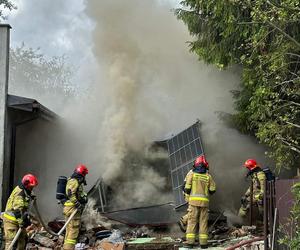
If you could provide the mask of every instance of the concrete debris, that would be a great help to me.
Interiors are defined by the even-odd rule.
[[[111,234],[106,240],[107,241],[114,244],[120,243],[124,243],[124,241],[122,237],[122,234],[120,230],[113,230]]]
[[[131,231],[131,234],[132,238],[143,238],[148,237],[151,233],[152,231],[148,228],[144,226],[140,228],[137,228]]]
[[[89,248],[89,246],[87,244],[83,243],[77,243],[75,246],[75,250],[84,250]]]
[[[43,236],[40,234],[35,234],[32,238],[33,241],[41,245],[42,246],[47,247],[53,249],[55,247],[56,243],[51,239],[45,236]]]
[[[240,228],[236,229],[230,233],[230,236],[233,237],[242,237],[248,235],[252,235],[256,233],[257,229],[257,227],[255,226],[243,226]]]
[[[184,235],[175,224],[166,229],[165,227],[159,228],[150,228],[145,226],[132,228],[124,224],[116,224],[112,221],[107,221],[108,228],[104,228],[103,223],[93,223],[93,228],[90,223],[88,227],[83,223],[78,242],[75,247],[76,250],[117,250],[162,249],[187,249],[182,247],[185,240]],[[239,228],[229,227],[223,222],[214,224],[210,231],[209,245],[209,249],[214,250],[258,250],[263,249],[263,242],[261,237],[259,237],[260,233],[255,226],[243,226]],[[62,249],[64,236],[56,237],[51,235],[46,232],[42,226],[36,222],[26,229],[30,237],[26,249],[31,250],[39,250]],[[64,224],[64,221],[56,220],[47,224],[54,231],[58,232]],[[192,249],[201,249],[195,247]]]

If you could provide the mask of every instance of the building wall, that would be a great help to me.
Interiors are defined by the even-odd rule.
[[[0,182],[1,192],[0,207],[2,207],[2,194],[3,190],[6,186],[6,180],[3,171],[5,167],[5,159],[6,129],[7,125],[6,114],[7,107],[6,109],[7,98],[8,80],[9,55],[9,46],[10,26],[1,24],[0,27]]]

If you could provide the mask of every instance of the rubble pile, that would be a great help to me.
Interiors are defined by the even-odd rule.
[[[168,229],[150,229],[145,226],[136,228],[132,228],[120,223],[113,222],[106,219],[103,223],[94,226],[88,225],[83,225],[78,241],[75,247],[78,250],[90,249],[109,250],[123,250],[127,249],[131,250],[144,249],[174,249],[183,250],[184,235],[173,225]],[[209,249],[216,250],[226,250],[263,249],[263,238],[260,231],[254,226],[243,226],[239,228],[233,227],[229,227],[223,223],[216,223],[210,231]],[[27,228],[29,239],[26,249],[31,250],[61,249],[63,244],[63,236],[57,237],[50,234],[36,221],[32,221],[35,222],[31,226]],[[49,228],[54,232],[58,232],[64,225],[64,221],[56,220],[48,223]],[[199,249],[195,247],[194,249]]]

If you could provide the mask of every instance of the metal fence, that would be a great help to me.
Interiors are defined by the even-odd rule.
[[[264,250],[283,249],[287,249],[284,245],[279,245],[278,241],[281,235],[293,234],[295,228],[293,227],[295,226],[290,220],[292,206],[294,205],[294,199],[291,190],[292,186],[300,180],[298,179],[285,179],[287,180],[282,180],[266,181],[265,189],[264,202]]]

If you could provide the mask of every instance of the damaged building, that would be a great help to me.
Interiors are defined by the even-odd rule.
[[[157,159],[158,163],[152,162],[151,167],[165,177],[168,183],[166,192],[172,193],[173,199],[163,204],[143,204],[125,209],[124,208],[119,210],[111,207],[109,204],[110,197],[114,195],[113,190],[105,184],[103,180],[99,179],[89,193],[90,197],[96,200],[96,206],[101,213],[104,213],[107,218],[126,224],[133,227],[139,226],[164,227],[176,224],[179,219],[187,211],[187,205],[183,195],[183,189],[184,179],[186,175],[192,168],[195,158],[204,154],[204,150],[201,138],[201,124],[199,120],[176,135],[172,135],[170,138],[160,141],[154,142],[151,146],[151,150],[164,150],[166,158],[161,159]],[[226,218],[217,211],[210,211],[210,221],[213,222],[217,217],[221,222],[226,222]],[[129,164],[133,164],[137,157],[135,154],[135,159],[131,159]],[[148,160],[144,158],[142,160]]]
[[[36,120],[42,120],[48,123],[54,122],[57,118],[56,114],[44,106],[36,100],[29,98],[8,94],[9,74],[9,59],[10,37],[10,26],[5,24],[0,24],[0,110],[1,108],[0,117],[0,158],[1,180],[1,204],[2,210],[5,205],[9,195],[15,185],[20,174],[24,174],[22,170],[16,171],[17,154],[16,150],[18,147],[21,151],[23,141],[18,140],[18,130],[26,124],[32,124],[36,122]],[[25,128],[30,130],[31,126]]]

